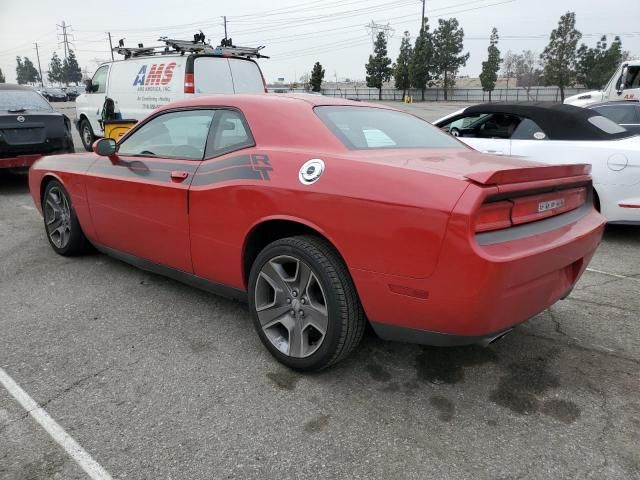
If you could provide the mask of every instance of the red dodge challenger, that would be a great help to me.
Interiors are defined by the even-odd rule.
[[[257,332],[267,349],[283,364],[301,370],[318,370],[345,358],[360,342],[367,321],[382,338],[440,346],[471,344],[487,345],[570,293],[601,241],[605,220],[594,210],[589,165],[550,166],[477,153],[423,120],[391,108],[319,96],[239,95],[200,98],[168,105],[152,113],[117,143],[110,139],[97,140],[93,153],[44,157],[29,170],[30,193],[43,216],[47,237],[54,251],[62,255],[77,255],[91,243],[96,249],[137,266],[232,298],[248,301]]]

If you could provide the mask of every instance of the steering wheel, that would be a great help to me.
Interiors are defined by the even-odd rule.
[[[452,136],[457,137],[461,137],[463,136],[461,131],[456,127],[452,127],[449,132]]]

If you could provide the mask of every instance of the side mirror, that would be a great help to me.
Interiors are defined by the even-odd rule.
[[[628,68],[627,66],[624,66],[622,70],[622,71],[621,75],[616,84],[616,90],[618,95],[622,94],[625,87],[627,78]]]
[[[117,145],[115,140],[111,138],[101,138],[93,143],[92,148],[95,153],[100,156],[104,156],[111,157],[115,156],[117,152]]]
[[[87,79],[85,82],[86,87],[85,88],[85,92],[88,93],[92,93],[93,91],[92,79]]]

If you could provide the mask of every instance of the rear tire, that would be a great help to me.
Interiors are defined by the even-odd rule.
[[[337,252],[328,242],[313,236],[298,236],[277,240],[263,249],[252,266],[249,281],[249,305],[256,329],[263,344],[278,361],[291,368],[304,371],[316,371],[327,367],[345,358],[356,348],[363,336],[366,324],[365,316],[356,291],[346,266]]]
[[[65,256],[75,256],[83,253],[88,249],[89,243],[84,234],[81,228],[69,196],[63,185],[58,180],[51,180],[47,185],[45,189],[42,201],[42,208],[44,219],[45,231],[49,242],[54,251],[60,255]]]
[[[80,134],[81,140],[86,151],[91,152],[93,143],[96,139],[89,121],[86,118],[81,120],[79,127]]]

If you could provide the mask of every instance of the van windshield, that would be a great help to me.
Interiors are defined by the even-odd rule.
[[[216,57],[203,57],[195,59],[194,70],[195,94],[221,94],[244,93],[264,93],[264,86],[261,72],[257,64],[250,60]]]

